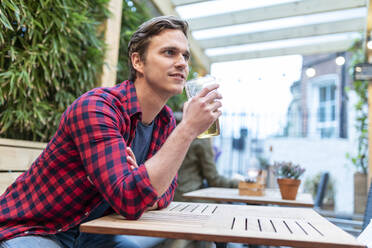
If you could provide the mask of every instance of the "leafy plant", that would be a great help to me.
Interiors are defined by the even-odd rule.
[[[305,172],[305,168],[303,168],[299,165],[293,164],[292,162],[288,162],[282,161],[284,162],[274,162],[274,171],[275,175],[279,178],[286,178],[295,179],[299,179],[301,175]]]
[[[121,24],[120,38],[119,55],[117,71],[118,84],[128,79],[130,72],[128,64],[128,49],[127,49],[129,41],[133,33],[137,30],[140,25],[151,17],[147,9],[144,4],[138,1],[125,0],[123,2]]]
[[[356,111],[356,123],[355,127],[357,131],[358,135],[358,142],[357,153],[354,157],[349,153],[346,154],[347,158],[349,158],[356,168],[359,171],[367,175],[368,159],[368,81],[355,80],[352,84],[352,88],[345,88],[348,93],[351,89],[356,93],[358,100],[354,107]],[[352,56],[350,60],[349,73],[352,75],[356,64],[364,62],[364,52],[362,46],[362,41],[357,40],[349,51],[351,52]]]
[[[60,0],[48,1],[0,0],[0,133],[1,137],[41,141],[48,141],[57,128],[61,114],[79,95],[96,86],[96,75],[100,73],[103,64],[104,44],[102,38],[103,33],[99,31],[99,27],[108,16],[107,4],[109,0]]]
[[[270,164],[270,162],[268,158],[263,156],[258,156],[257,158],[259,162],[260,166],[261,169],[266,170],[269,168]]]

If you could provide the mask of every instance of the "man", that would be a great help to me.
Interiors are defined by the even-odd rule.
[[[32,165],[30,169],[21,175],[0,198],[0,239],[2,247],[133,247],[134,245],[123,236],[85,234],[78,231],[79,224],[111,212],[115,212],[129,219],[138,219],[145,210],[167,207],[172,199],[176,185],[176,175],[190,144],[194,138],[208,128],[221,114],[220,94],[215,91],[219,85],[211,85],[185,104],[183,118],[180,124],[175,128],[175,121],[170,110],[165,104],[170,97],[182,92],[188,73],[188,62],[190,55],[187,38],[187,23],[174,17],[158,17],[144,23],[133,35],[128,46],[131,74],[130,79],[112,88],[99,88],[91,90],[80,97],[68,108],[62,116],[59,128],[43,152]]]
[[[185,193],[197,190],[203,188],[205,179],[209,187],[214,187],[237,188],[240,180],[224,177],[218,173],[214,159],[214,154],[211,142],[211,139],[195,139],[192,143],[178,172],[177,187],[175,191],[174,200],[177,201],[194,201],[181,196]],[[197,203],[200,200],[195,200]]]

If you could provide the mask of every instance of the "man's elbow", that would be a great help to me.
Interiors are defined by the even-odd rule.
[[[137,220],[141,217],[144,212],[143,210],[139,210],[141,211],[137,211],[133,213],[130,213],[126,212],[120,214],[126,218],[126,219],[131,220]]]

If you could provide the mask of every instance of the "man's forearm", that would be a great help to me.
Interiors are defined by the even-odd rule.
[[[184,106],[183,119],[169,137],[157,154],[144,163],[145,165],[152,185],[160,197],[167,189],[182,163],[191,143],[196,137],[198,135],[204,131],[221,115],[221,111],[218,109],[223,105],[218,100],[222,98],[220,94],[216,90],[219,86],[216,84],[211,84],[202,89],[200,93],[186,102]]]
[[[185,125],[181,122],[175,129],[172,133],[159,151],[151,158],[147,161],[145,163],[146,168],[152,185],[156,190],[159,196],[163,194],[168,188],[182,163],[183,160],[192,141],[195,137],[195,134],[190,133]]]

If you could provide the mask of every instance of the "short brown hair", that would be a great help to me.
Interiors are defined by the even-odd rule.
[[[138,29],[132,36],[128,44],[128,64],[130,68],[130,73],[129,80],[135,81],[137,76],[136,74],[137,72],[133,66],[131,61],[131,57],[133,53],[138,52],[142,61],[145,61],[145,57],[148,46],[150,42],[151,37],[157,35],[162,31],[168,29],[174,29],[182,31],[187,38],[188,27],[188,23],[180,18],[173,16],[160,16],[151,19],[147,21],[140,25]]]

